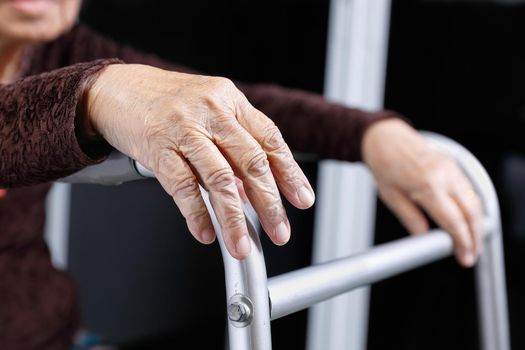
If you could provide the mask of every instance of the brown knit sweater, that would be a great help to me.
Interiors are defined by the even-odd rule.
[[[49,182],[74,172],[88,165],[102,161],[109,150],[108,145],[85,142],[78,139],[75,127],[76,110],[84,81],[107,65],[115,62],[142,63],[180,71],[190,71],[119,45],[81,26],[76,26],[70,32],[53,42],[36,47],[28,55],[29,60],[21,79],[11,84],[0,85],[0,188],[9,188],[6,198],[0,199],[0,350],[66,349],[78,324],[75,293],[72,282],[66,274],[55,270],[51,265],[47,248],[42,237],[44,218],[44,199],[49,188]],[[253,105],[268,115],[282,131],[285,139],[293,150],[315,153],[321,157],[354,161],[360,159],[360,145],[364,130],[373,121],[395,115],[389,112],[368,113],[326,102],[321,96],[297,90],[292,90],[272,85],[252,85],[238,84]]]

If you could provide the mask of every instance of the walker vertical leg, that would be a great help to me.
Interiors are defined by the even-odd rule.
[[[490,236],[486,242],[485,252],[481,256],[476,268],[477,289],[480,330],[480,336],[481,348],[484,350],[506,350],[510,349],[509,338],[509,330],[507,309],[505,273],[501,232],[501,226],[499,221]]]
[[[427,141],[454,158],[463,169],[465,173],[472,181],[484,207],[485,216],[491,221],[487,223],[490,228],[486,233],[485,248],[476,266],[476,271],[479,325],[480,333],[480,342],[482,350],[510,350],[510,341],[507,306],[506,283],[505,274],[501,224],[499,204],[496,192],[488,174],[479,162],[461,146],[437,134],[425,133]]]
[[[367,109],[381,109],[383,104],[390,10],[390,0],[331,0],[329,36],[327,52],[326,83],[326,97],[331,100]],[[353,165],[326,161],[321,164],[320,170],[313,255],[313,264],[341,257],[351,255],[364,250],[372,245],[374,227],[376,194],[373,182],[366,169],[361,165]],[[368,321],[369,287],[363,287],[312,308],[309,313],[307,350],[341,350],[345,349],[364,350],[366,345]]]
[[[54,183],[48,195],[46,201],[46,219],[45,223],[44,236],[50,250],[52,262],[55,268],[66,271],[68,262],[69,226],[70,203],[71,189],[71,184],[63,183]]]

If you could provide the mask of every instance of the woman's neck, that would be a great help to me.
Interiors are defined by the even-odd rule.
[[[12,82],[17,79],[21,67],[23,56],[25,49],[25,45],[14,45],[4,44],[0,42],[0,83],[8,83]]]

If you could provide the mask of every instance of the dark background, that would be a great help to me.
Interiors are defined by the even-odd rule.
[[[525,234],[523,216],[525,177],[519,174],[525,146],[523,135],[525,128],[525,7],[490,4],[404,0],[393,0],[385,106],[406,115],[417,128],[437,131],[458,140],[478,156],[496,182],[503,206],[507,268],[513,349],[525,348],[525,340],[519,331],[525,324],[523,261]],[[84,320],[90,328],[131,349],[197,348],[220,348],[224,341],[224,301],[222,265],[218,249],[200,246],[190,237],[176,208],[153,180],[114,188],[76,186],[73,191],[70,268],[78,281]],[[85,0],[81,21],[118,41],[209,73],[252,82],[273,82],[322,93],[329,1],[267,0],[174,2],[155,0]],[[369,349],[478,349],[473,271],[460,269],[451,258],[442,262],[376,284],[372,289],[369,341]],[[310,264],[313,210],[301,212],[289,208],[295,237],[287,247],[277,248],[267,244],[265,248],[270,275]],[[273,322],[274,349],[304,349],[305,312]],[[405,231],[381,205],[378,211],[377,243],[401,237]],[[81,217],[84,212],[94,213],[105,225],[85,222]],[[315,184],[317,164],[302,163],[309,177]]]

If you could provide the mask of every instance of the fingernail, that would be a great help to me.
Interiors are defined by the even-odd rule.
[[[212,228],[208,228],[204,230],[203,230],[201,234],[201,239],[206,243],[212,243],[215,239],[214,231]]]
[[[309,206],[313,204],[315,200],[313,193],[305,186],[302,186],[298,191],[298,196],[300,201],[304,204]]]
[[[251,247],[249,239],[246,235],[242,237],[241,237],[237,243],[236,244],[236,250],[237,254],[242,255],[240,256],[246,257],[250,254],[251,250]]]
[[[473,253],[472,252],[468,252],[463,255],[463,260],[466,266],[471,267],[475,264],[475,261],[476,259]]]
[[[290,238],[290,232],[284,221],[280,223],[279,223],[274,232],[275,236],[275,238],[278,242],[280,244],[284,244],[288,242]]]

